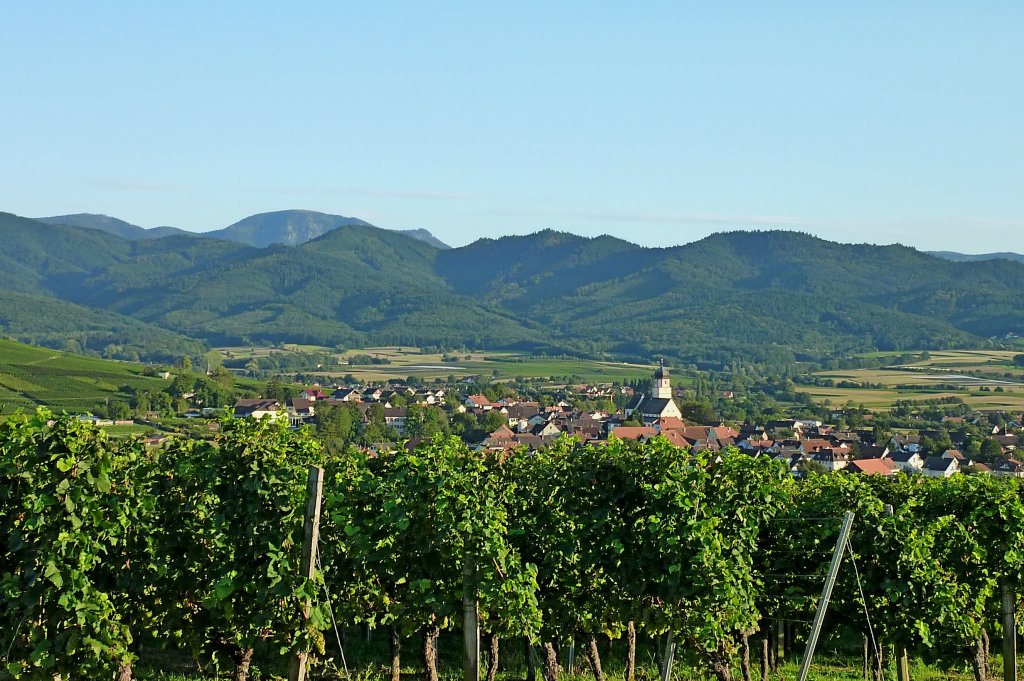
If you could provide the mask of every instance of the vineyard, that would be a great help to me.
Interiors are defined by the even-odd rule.
[[[33,409],[38,405],[46,405],[54,409],[77,413],[88,411],[91,406],[106,399],[128,399],[130,392],[136,390],[161,390],[167,386],[168,381],[152,376],[143,375],[143,365],[73,355],[53,350],[28,346],[0,338],[0,414],[12,412],[19,408]]]
[[[470,450],[457,439],[439,439],[377,458],[355,452],[329,459],[311,435],[268,421],[224,420],[216,442],[181,439],[155,451],[134,440],[113,440],[89,424],[43,412],[16,416],[0,425],[0,679],[132,679],[142,645],[159,642],[239,681],[308,657],[313,678],[346,678],[345,638],[373,629],[388,640],[386,657],[373,663],[394,681],[413,666],[429,681],[439,679],[438,638],[481,630],[490,681],[503,658],[521,660],[528,677],[554,681],[569,672],[566,654],[576,655],[596,681],[605,681],[610,641],[619,646],[615,673],[627,681],[650,679],[645,659],[657,658],[662,679],[672,678],[671,661],[718,681],[781,678],[786,651],[796,654],[815,617],[844,514],[854,513],[846,558],[832,593],[824,629],[864,643],[864,670],[878,681],[910,656],[939,669],[968,670],[979,681],[993,676],[992,647],[1005,635],[1006,607],[1024,567],[1024,506],[1019,481],[981,477],[874,479],[825,474],[796,482],[774,461],[733,451],[692,453],[660,439],[585,447],[566,439],[546,451],[498,458]],[[309,533],[307,479],[310,466],[324,469],[318,541]]]

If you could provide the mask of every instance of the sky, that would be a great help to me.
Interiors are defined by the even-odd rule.
[[[861,0],[857,2],[443,2],[90,2],[4,3],[0,30],[0,211],[35,217],[82,212],[105,213],[145,227],[168,225],[199,231],[222,228],[256,212],[300,208],[358,217],[390,229],[424,228],[451,245],[548,228],[590,236],[610,234],[647,246],[670,246],[733,229],[794,229],[841,242],[902,243],[929,250],[1024,252],[1024,2]]]

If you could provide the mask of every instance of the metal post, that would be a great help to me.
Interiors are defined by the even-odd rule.
[[[849,510],[844,516],[839,538],[835,547],[828,575],[822,593],[820,601],[807,642],[806,649],[801,664],[798,681],[806,681],[810,666],[823,623],[824,618],[841,563],[844,550],[848,541],[855,514]]]
[[[907,649],[903,647],[896,650],[896,661],[897,681],[910,681],[909,662]],[[892,504],[884,504],[883,509],[885,515],[890,517],[894,515],[894,508]]]
[[[476,567],[472,553],[467,548],[464,558],[463,581],[463,607],[464,657],[464,681],[479,681],[479,662],[480,634],[476,582]],[[466,538],[468,548],[469,537]]]
[[[1016,656],[1015,596],[1013,586],[1004,578],[1001,584],[1003,636],[1003,681],[1017,681]]]
[[[308,501],[305,515],[304,532],[300,568],[302,576],[308,579],[314,579],[316,574],[316,554],[319,538],[319,527],[322,503],[323,481],[324,469],[312,466],[308,470],[307,485]],[[289,681],[305,681],[308,652],[302,651],[295,654],[290,661],[289,670]],[[302,608],[302,619],[307,620],[311,613],[311,602],[307,599]]]
[[[776,651],[776,661],[777,667],[781,667],[784,663],[786,658],[785,633],[786,625],[784,620],[780,619],[775,619],[775,639],[774,643]]]

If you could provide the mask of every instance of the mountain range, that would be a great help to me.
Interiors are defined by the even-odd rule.
[[[984,338],[1024,334],[1024,264],[1003,259],[960,263],[905,247],[838,244],[800,233],[777,231],[723,233],[673,248],[645,248],[608,236],[589,238],[548,230],[524,236],[482,239],[461,248],[441,247],[416,234],[380,229],[358,219],[286,210],[247,218],[217,233],[196,234],[173,231],[155,239],[127,229],[110,217],[101,221],[107,228],[67,225],[69,215],[42,221],[0,213],[0,332],[60,347],[103,348],[147,358],[193,353],[198,341],[216,345],[285,342],[351,346],[378,344],[462,346],[640,358],[667,356],[706,367],[739,361],[784,363],[857,351],[938,348],[979,344]],[[105,318],[118,334],[100,337]]]
[[[99,230],[131,240],[153,239],[173,235],[197,236],[231,241],[262,248],[273,244],[300,245],[341,227],[355,225],[372,226],[361,219],[306,210],[285,210],[253,215],[222,229],[200,233],[192,232],[172,227],[144,228],[110,216],[86,213],[37,218],[41,222],[53,225],[67,225]],[[441,249],[449,247],[424,229],[399,230],[400,231]]]

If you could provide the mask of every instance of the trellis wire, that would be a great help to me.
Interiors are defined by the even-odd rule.
[[[330,594],[325,580],[322,579],[323,589],[326,597],[329,613],[336,638],[343,667],[345,672],[346,678],[351,678],[344,652],[339,629],[336,621]],[[320,572],[322,577],[323,571],[320,559],[319,544],[315,552],[317,568]]]

